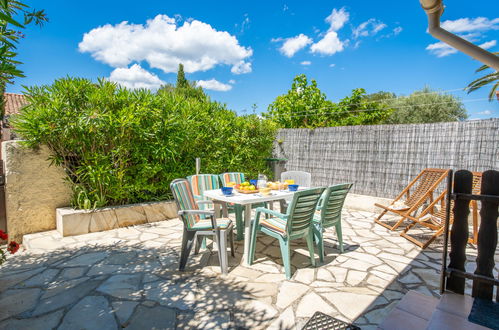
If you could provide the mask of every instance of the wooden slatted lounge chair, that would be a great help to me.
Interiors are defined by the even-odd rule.
[[[346,184],[339,184],[328,187],[323,194],[317,208],[321,213],[315,215],[313,221],[313,229],[315,241],[318,247],[320,261],[323,262],[325,253],[324,248],[323,233],[326,228],[335,227],[336,233],[337,235],[340,252],[343,253],[343,246],[341,222],[341,213],[345,199],[352,185],[350,182]]]
[[[231,246],[231,253],[234,257],[234,248],[232,231],[233,227],[231,220],[227,218],[221,218],[217,219],[214,211],[204,210],[200,210],[197,205],[206,202],[206,201],[196,201],[194,197],[188,180],[184,179],[177,179],[171,182],[170,187],[178,209],[178,215],[182,220],[184,225],[179,270],[184,270],[190,253],[195,240],[197,239],[196,253],[198,252],[201,239],[205,236],[212,236],[218,246],[218,254],[222,273],[227,274],[228,265],[226,248],[227,244],[227,239],[229,239]],[[207,201],[209,203],[213,203],[213,201]]]
[[[287,279],[291,279],[291,269],[290,246],[291,240],[302,238],[306,238],[312,265],[315,266],[312,224],[315,211],[319,200],[325,188],[315,188],[301,191],[295,193],[286,214],[284,214],[265,208],[257,208],[255,218],[252,225],[252,232],[250,246],[249,265],[253,263],[256,245],[257,235],[259,231],[278,239],[280,246],[283,262]],[[260,214],[268,214],[271,218],[260,219]]]
[[[375,220],[375,222],[391,230],[398,228],[408,216],[412,214],[420,208],[426,202],[432,202],[434,193],[437,188],[440,184],[447,176],[449,170],[441,169],[427,168],[422,171],[393,201],[388,207],[377,203],[374,205],[383,209],[383,210],[379,216]],[[401,216],[401,219],[399,220],[392,226],[379,220],[388,212],[390,212]]]
[[[447,189],[445,190],[416,217],[407,214],[407,219],[412,221],[404,230],[401,234],[401,236],[407,239],[423,249],[424,249],[439,236],[443,234],[444,230],[447,200],[446,202]],[[434,231],[433,235],[428,240],[423,242],[410,235],[407,233],[418,225],[422,226]],[[472,209],[473,229],[473,236],[469,238],[469,243],[476,244],[478,232],[478,206],[476,200],[472,200],[470,204]],[[482,172],[473,172],[472,194],[480,194]],[[453,211],[450,214],[450,223],[453,224]],[[454,205],[453,201],[451,201],[451,211]]]

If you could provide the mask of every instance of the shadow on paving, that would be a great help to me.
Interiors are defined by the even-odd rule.
[[[397,272],[392,280],[388,282],[384,290],[371,303],[367,304],[363,312],[355,318],[353,323],[359,326],[363,329],[375,329],[384,319],[400,300],[409,290],[413,290],[431,297],[440,298],[439,289],[442,262],[443,240],[443,235],[431,243],[430,246],[423,250],[420,249],[416,256],[407,258],[411,259],[409,263],[404,264],[395,260],[387,260],[385,264]],[[467,262],[466,267],[467,271],[473,272],[476,267],[476,247],[468,243],[466,253]],[[423,230],[418,233],[411,235],[421,241],[425,241],[431,237],[432,232]],[[471,282],[467,280],[466,287],[466,294],[471,294]],[[397,229],[393,232],[399,233],[403,230],[404,226],[401,226],[402,229]],[[497,266],[494,274],[497,274]],[[402,236],[400,239],[405,240]]]
[[[0,267],[0,329],[48,329],[52,328],[67,329],[115,329],[123,327],[127,329],[218,328],[264,328],[270,320],[263,309],[255,307],[255,302],[251,302],[249,290],[242,284],[222,276],[213,276],[202,270],[210,257],[209,251],[191,257],[186,272],[175,271],[178,267],[178,249],[168,248],[147,248],[140,244],[130,245],[119,243],[107,246],[86,246],[75,249],[66,249],[38,255],[22,255],[10,259]]]

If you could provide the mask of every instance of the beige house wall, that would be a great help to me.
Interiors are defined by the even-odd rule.
[[[5,170],[5,187],[7,222],[7,230],[11,239],[21,242],[22,236],[26,234],[56,229],[56,208],[69,206],[72,192],[70,187],[64,180],[65,174],[62,168],[50,165],[48,148],[42,147],[38,150],[32,150],[24,147],[17,141],[3,141],[2,146],[2,152]]]

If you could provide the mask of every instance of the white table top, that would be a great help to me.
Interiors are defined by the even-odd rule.
[[[274,190],[271,191],[271,195],[264,196],[259,193],[249,194],[243,194],[238,192],[234,190],[233,195],[229,196],[223,195],[221,189],[217,189],[211,190],[204,191],[203,196],[216,200],[243,205],[252,204],[283,199],[291,198],[295,192],[291,192],[287,190],[280,191]],[[301,187],[297,190],[299,191],[307,189],[306,187]]]

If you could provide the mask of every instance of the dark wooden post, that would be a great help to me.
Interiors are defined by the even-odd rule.
[[[450,220],[451,204],[451,197],[453,186],[453,176],[454,172],[450,168],[447,180],[446,208],[446,213],[444,228],[444,245],[442,253],[442,264],[440,282],[440,294],[443,294],[446,286],[446,280],[447,258],[448,248]]]
[[[449,254],[450,259],[449,268],[465,271],[466,253],[466,246],[469,232],[468,225],[468,217],[470,212],[469,208],[470,200],[457,198],[454,202],[454,222],[452,226],[450,237],[451,241],[451,250]],[[457,193],[471,194],[472,190],[472,186],[473,176],[471,172],[466,170],[460,170],[455,172],[454,179],[454,193],[459,194]],[[465,282],[465,278],[454,275],[451,272],[451,274],[447,281],[446,286],[447,289],[456,293],[464,294]]]
[[[494,256],[498,240],[497,225],[499,201],[487,200],[482,200],[480,213],[481,221],[478,236],[478,246],[477,267],[474,274],[481,275],[493,278],[493,270],[495,263]],[[488,195],[499,196],[499,172],[494,170],[484,171],[482,176],[481,195]],[[493,300],[493,285],[474,280],[473,285],[472,296],[489,300]],[[495,297],[497,298],[499,302],[499,297]]]

